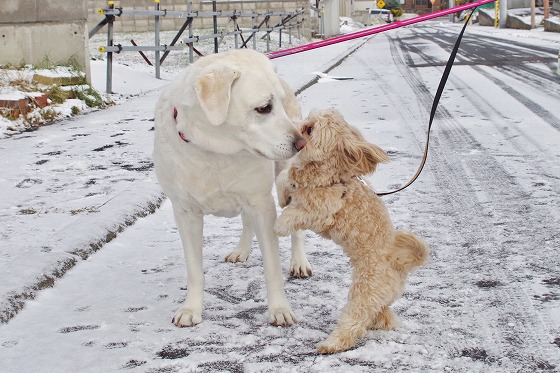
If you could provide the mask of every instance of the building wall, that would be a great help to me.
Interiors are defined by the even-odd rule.
[[[447,1],[443,2],[443,4],[441,0],[435,0],[433,3],[429,0],[405,0],[405,3],[401,7],[404,12],[409,13],[415,13],[419,15],[441,10],[447,8]]]
[[[90,79],[87,27],[87,0],[74,0],[70,2],[63,0],[3,0],[0,9],[0,47],[2,51],[0,55],[0,64],[12,64],[16,65],[23,63],[36,65],[47,59],[53,63],[66,64],[73,58]]]

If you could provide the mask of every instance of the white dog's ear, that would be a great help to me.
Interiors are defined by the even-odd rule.
[[[235,80],[239,77],[240,73],[230,67],[224,66],[213,70],[208,73],[201,76],[196,79],[194,86],[195,91],[200,104],[210,123],[216,126],[221,125],[226,119],[229,107],[232,85]]]

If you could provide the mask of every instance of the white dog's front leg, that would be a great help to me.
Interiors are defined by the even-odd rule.
[[[292,251],[290,267],[290,276],[298,278],[306,278],[312,276],[312,268],[309,262],[306,257],[304,245],[304,240],[305,234],[303,230],[298,230],[291,234],[291,245]]]
[[[172,321],[177,326],[194,326],[202,321],[203,296],[204,286],[204,279],[202,255],[203,231],[203,216],[187,212],[183,210],[178,211],[174,210],[175,219],[182,242],[187,268],[187,295],[183,305],[177,312]]]
[[[247,211],[252,220],[253,227],[255,227],[258,242],[262,253],[263,259],[264,273],[267,289],[269,312],[269,322],[274,325],[285,326],[291,325],[297,322],[294,314],[284,292],[284,283],[281,269],[279,253],[279,244],[278,237],[274,234],[273,229],[276,218],[276,211],[273,198],[270,196],[257,201],[253,201],[254,207],[251,211]]]

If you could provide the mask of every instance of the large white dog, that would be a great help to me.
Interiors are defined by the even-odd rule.
[[[233,262],[246,260],[250,252],[252,239],[255,233],[262,252],[268,299],[269,321],[276,325],[292,325],[296,320],[285,294],[280,262],[278,237],[272,232],[277,217],[272,191],[275,174],[275,161],[287,160],[305,146],[305,142],[292,121],[301,119],[301,111],[293,93],[277,75],[273,65],[265,55],[247,48],[206,56],[189,66],[185,74],[172,83],[162,94],[156,107],[154,157],[156,175],[164,191],[171,200],[187,263],[187,295],[184,303],[173,318],[173,323],[178,326],[193,326],[202,321],[204,278],[202,260],[203,228],[203,216],[209,214],[227,217],[242,215],[243,229],[239,245],[225,260]],[[302,233],[292,237],[292,252],[291,273],[296,276],[311,275],[311,268],[303,250]]]

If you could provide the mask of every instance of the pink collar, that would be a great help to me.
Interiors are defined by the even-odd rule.
[[[175,125],[177,125],[177,120],[178,112],[175,106],[173,109],[173,117],[175,121]],[[182,132],[178,131],[179,136],[184,142],[189,143],[191,142],[185,137],[185,136]]]

